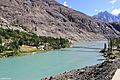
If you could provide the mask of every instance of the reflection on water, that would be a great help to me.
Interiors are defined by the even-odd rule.
[[[68,51],[79,52],[99,52],[99,50],[97,51],[92,51],[80,50],[59,50],[62,51]]]
[[[102,48],[94,48],[90,47],[78,46],[74,46],[71,48],[78,48],[89,49],[99,49],[100,50]]]

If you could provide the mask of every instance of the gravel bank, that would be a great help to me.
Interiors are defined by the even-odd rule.
[[[66,72],[62,74],[49,77],[47,77],[41,80],[111,80],[113,76],[114,75],[116,70],[118,69],[116,68],[120,68],[120,60],[116,60],[114,61],[106,61],[100,64],[98,64],[94,66],[87,67],[80,69],[73,70],[69,72]]]

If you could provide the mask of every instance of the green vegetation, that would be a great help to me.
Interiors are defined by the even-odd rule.
[[[65,48],[70,46],[70,42],[66,39],[60,38],[47,37],[43,36],[37,36],[36,34],[29,32],[21,32],[18,30],[4,29],[0,28],[0,57],[2,56],[7,57],[11,56],[20,55],[22,53],[32,52],[40,50],[51,50],[56,49]]]
[[[115,57],[120,58],[120,38],[109,38],[108,41],[108,48],[105,52],[105,57],[107,57],[109,59],[113,59],[117,58]]]
[[[108,39],[108,47],[111,52],[113,50],[116,49],[118,50],[120,47],[120,38],[112,38]]]

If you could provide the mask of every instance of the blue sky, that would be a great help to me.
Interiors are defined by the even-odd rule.
[[[91,16],[96,14],[102,11],[107,11],[113,14],[114,15],[118,15],[120,12],[120,0],[56,0],[62,4],[64,4],[64,5],[72,8],[87,14]]]

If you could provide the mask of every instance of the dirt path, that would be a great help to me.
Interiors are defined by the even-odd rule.
[[[120,69],[117,69],[115,75],[114,75],[112,80],[120,80]]]

